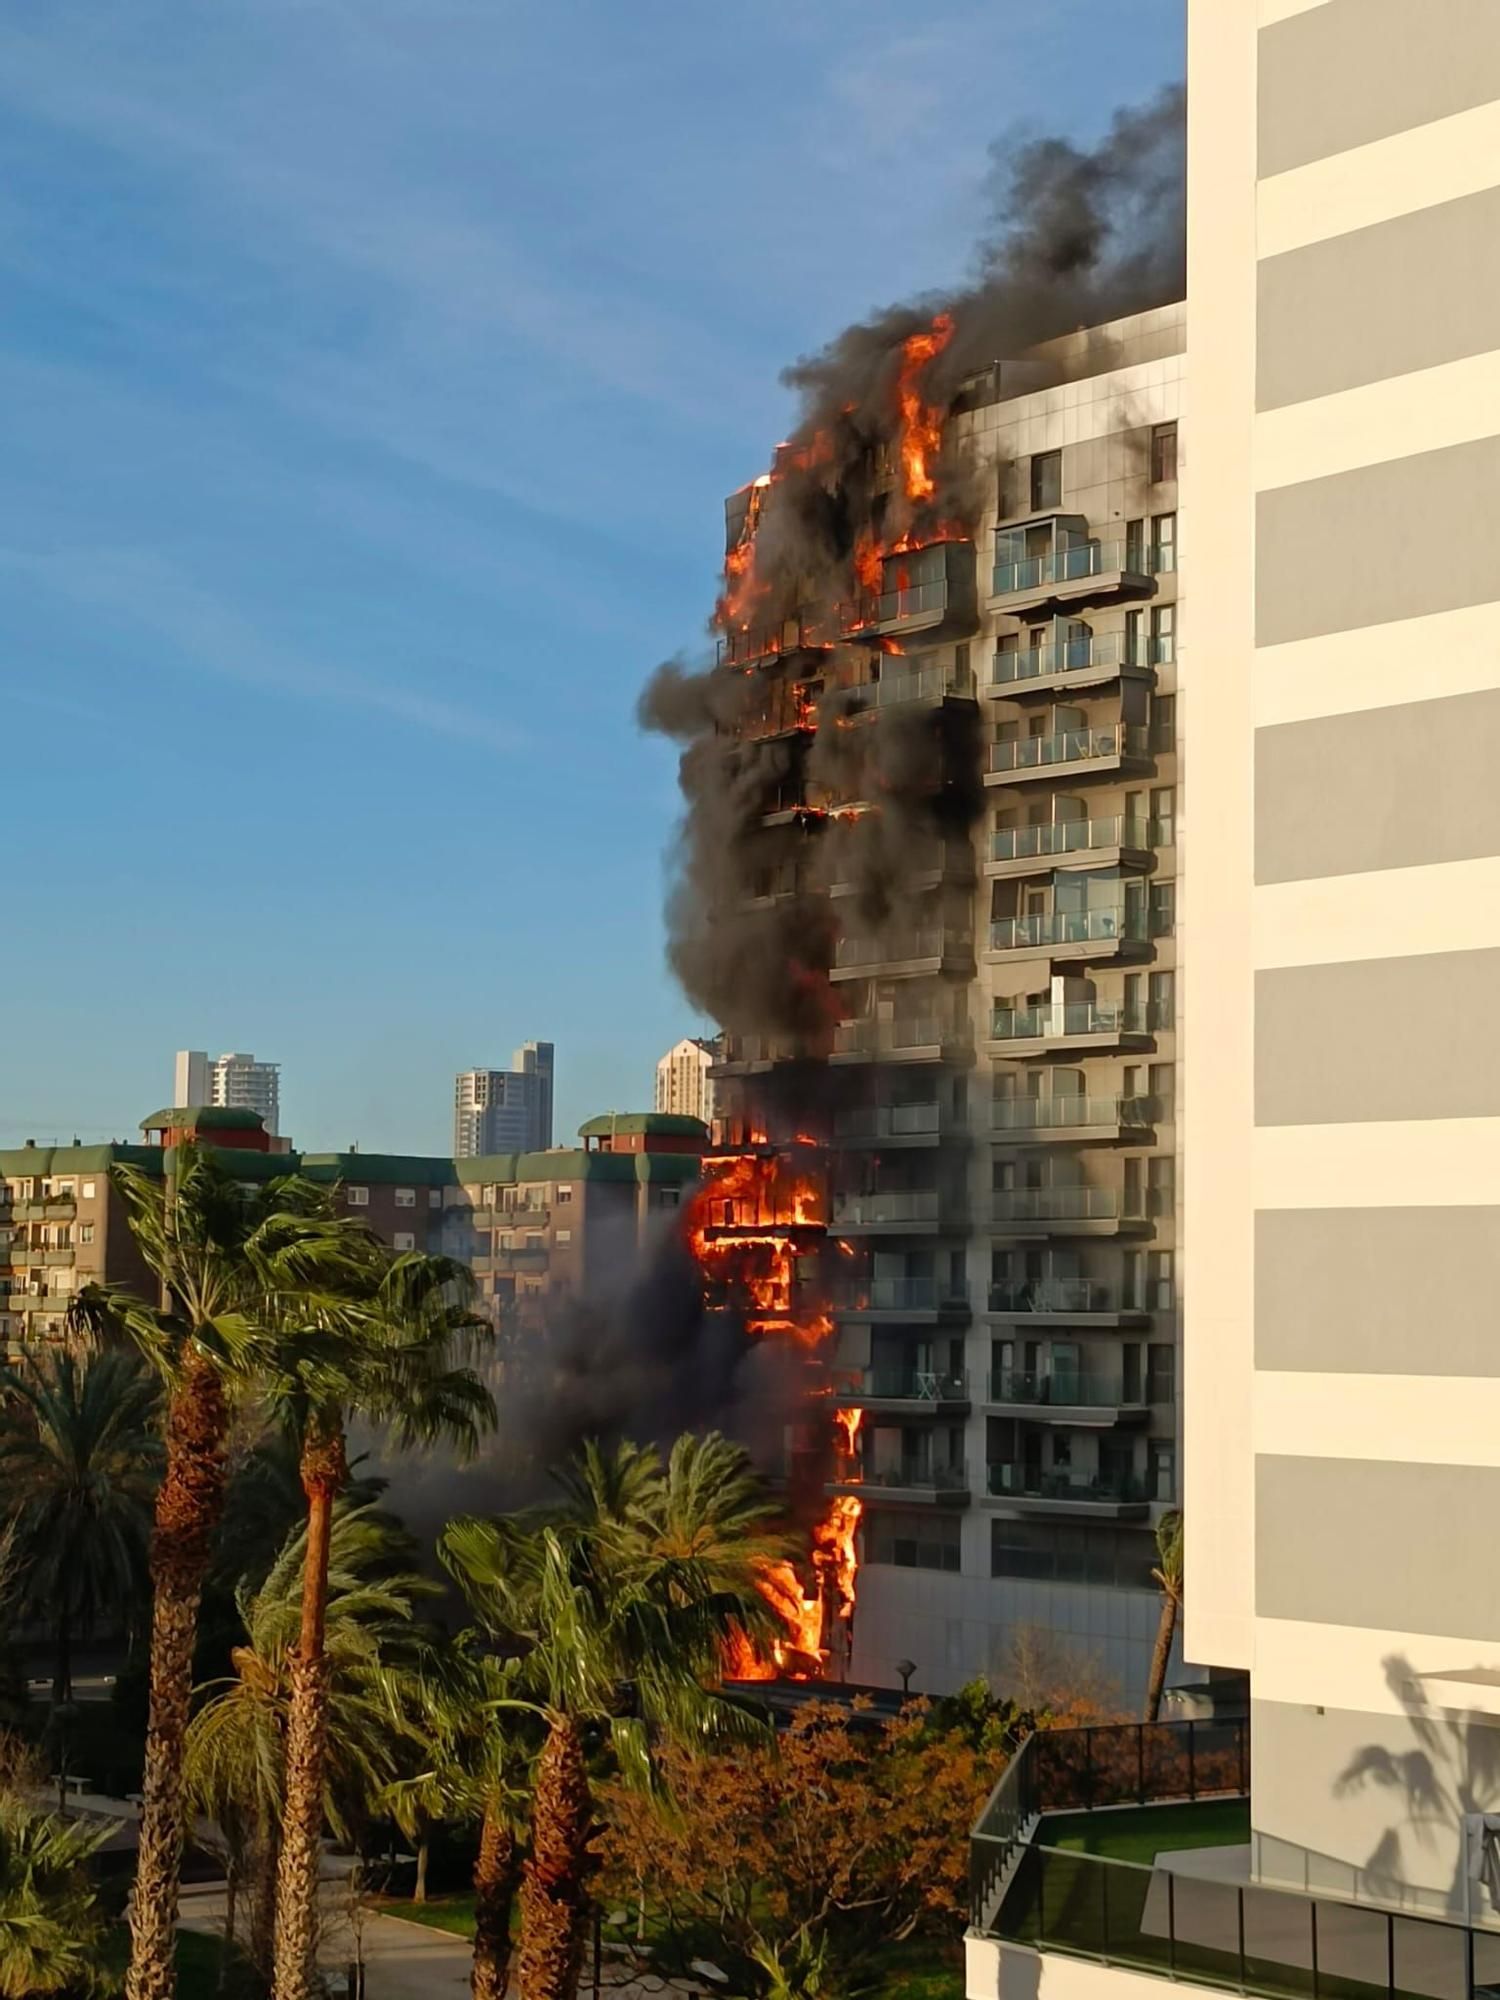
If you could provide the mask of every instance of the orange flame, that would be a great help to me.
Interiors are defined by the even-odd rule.
[[[941,406],[925,403],[919,386],[925,370],[950,342],[954,329],[952,316],[940,312],[926,331],[911,335],[903,342],[903,357],[897,379],[897,397],[900,420],[899,448],[906,496],[913,501],[930,499],[936,491],[936,482],[930,467],[941,445],[943,412]]]

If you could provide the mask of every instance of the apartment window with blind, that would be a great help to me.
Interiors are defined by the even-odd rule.
[[[1178,427],[1176,422],[1154,425],[1151,433],[1150,456],[1150,476],[1154,484],[1178,478]]]
[[[1033,455],[1031,462],[1031,506],[1033,513],[1060,507],[1062,495],[1062,451],[1056,450]]]

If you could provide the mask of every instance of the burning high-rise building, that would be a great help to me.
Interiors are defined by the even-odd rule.
[[[692,1233],[711,1297],[806,1357],[805,1418],[790,1427],[785,1473],[814,1547],[785,1616],[790,1648],[861,1680],[894,1683],[903,1656],[927,1689],[1005,1669],[1027,1626],[1092,1653],[1129,1699],[1145,1680],[1155,1617],[1152,1521],[1178,1499],[1174,885],[1180,820],[1177,481],[1184,318],[1180,298],[1180,102],[1119,123],[1098,156],[1035,148],[1015,165],[1019,211],[974,288],[939,309],[893,311],[795,371],[808,416],[765,474],[730,498],[713,666],[662,669],[644,701],[647,720],[680,738],[688,819],[671,913],[673,962],[691,997],[723,1024],[716,1139]]]

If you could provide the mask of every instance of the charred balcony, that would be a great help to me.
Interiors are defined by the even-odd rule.
[[[880,587],[853,605],[847,628],[851,636],[910,636],[920,633],[925,640],[966,637],[978,627],[975,548],[971,540],[955,538],[888,555],[882,559]]]
[[[749,629],[732,629],[721,634],[716,641],[717,665],[737,667],[760,666],[777,661],[812,661],[828,651],[833,635],[827,620],[820,620],[809,611],[793,615],[777,624]]]
[[[934,929],[875,936],[845,936],[838,941],[829,977],[835,982],[874,976],[898,978],[946,976],[973,977],[975,966],[972,937],[956,930]]]
[[[990,603],[1008,612],[1138,599],[1151,596],[1157,588],[1147,552],[1126,538],[1105,540],[1091,534],[1085,516],[1057,512],[996,531],[994,564],[990,581]]]
[[[832,1303],[835,1316],[841,1320],[856,1323],[927,1325],[965,1323],[972,1315],[967,1295],[949,1278],[934,1273],[913,1273],[902,1276],[871,1275],[845,1280],[835,1292]]]
[[[935,838],[910,842],[903,850],[900,881],[903,890],[936,889],[944,885],[971,887],[975,876],[973,847],[968,840]],[[833,845],[829,855],[828,894],[836,899],[858,894],[863,886],[858,878],[857,850]]]
[[[974,1053],[972,1031],[967,1020],[934,1014],[883,1018],[862,1017],[839,1023],[835,1030],[830,1060],[833,1064],[875,1063],[971,1063]]]
[[[834,1190],[829,1226],[844,1236],[893,1236],[934,1235],[967,1227],[967,1206],[960,1190],[934,1187],[903,1187],[861,1191]]]

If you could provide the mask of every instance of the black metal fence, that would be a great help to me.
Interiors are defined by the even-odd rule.
[[[1500,1935],[1442,1921],[1211,1876],[1047,1847],[1022,1848],[994,1932],[1009,1940],[1179,1979],[1290,2000],[1469,2000],[1500,1985]]]

